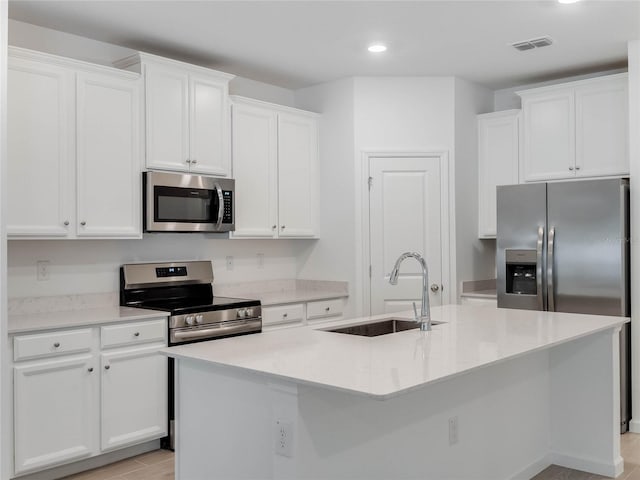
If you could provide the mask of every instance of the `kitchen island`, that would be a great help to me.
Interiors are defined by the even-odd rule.
[[[371,338],[356,336],[308,328],[297,328],[169,348],[162,352],[176,359],[176,480],[225,479],[401,479],[492,479],[529,478],[552,463],[614,477],[623,471],[619,442],[619,330],[627,318],[448,305],[431,309],[433,319],[440,322],[431,332],[410,330]],[[390,315],[354,319],[351,323],[371,322]],[[411,318],[410,312],[395,317]]]

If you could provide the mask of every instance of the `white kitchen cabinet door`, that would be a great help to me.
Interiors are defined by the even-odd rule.
[[[595,81],[576,88],[576,176],[594,177],[599,176],[624,175],[629,173],[628,138],[628,113],[627,74],[622,74],[610,77],[604,77],[602,82]]]
[[[188,74],[184,71],[153,63],[146,63],[145,68],[146,137],[146,166],[150,168],[179,171],[188,171],[190,163],[189,152],[189,83]]]
[[[227,100],[227,81],[216,81],[204,75],[189,74],[190,117],[190,171],[196,173],[223,176],[229,175],[229,161],[228,132],[229,112]]]
[[[158,350],[165,347],[163,343],[141,348],[136,348],[101,354],[102,387],[101,392],[101,450],[106,451],[162,437],[167,434],[167,358],[159,354]]]
[[[271,109],[242,104],[234,104],[232,108],[232,140],[233,174],[235,181],[235,231],[231,233],[234,238],[243,237],[275,238],[278,234],[277,177],[277,113]]]
[[[519,132],[520,110],[509,110],[500,112],[478,115],[478,175],[479,181],[478,192],[479,196],[478,207],[479,211],[478,220],[478,238],[496,238],[496,186],[501,185],[518,184],[519,146]]]
[[[66,237],[75,221],[74,215],[73,164],[75,155],[74,124],[73,72],[59,66],[10,57],[8,63],[7,110],[7,205],[7,231],[8,235]]]
[[[77,227],[77,237],[141,237],[141,232],[141,176],[140,115],[141,107],[139,79],[128,79],[102,74],[79,73],[77,85]]]
[[[279,219],[278,236],[283,237],[314,237],[317,233],[317,188],[318,174],[317,170],[318,160],[318,127],[317,120],[313,118],[281,112],[278,116],[278,171]]]
[[[60,359],[14,366],[14,429],[15,451],[15,473],[21,473],[36,470],[83,458],[96,454],[98,449],[96,442],[98,435],[97,412],[99,407],[97,390],[99,386],[98,377],[100,373],[94,363],[93,356],[85,355],[66,359]]]
[[[575,109],[573,89],[561,88],[560,89],[531,94],[522,94],[522,104],[524,128],[523,171],[523,182],[575,178]]]

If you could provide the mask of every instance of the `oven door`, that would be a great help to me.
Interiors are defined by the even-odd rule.
[[[234,192],[234,180],[203,176],[157,172],[144,172],[145,206],[145,232],[222,232],[234,230],[234,210],[233,206]]]

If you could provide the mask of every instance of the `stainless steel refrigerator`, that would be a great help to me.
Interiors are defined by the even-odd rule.
[[[497,245],[496,258],[498,307],[621,316],[630,316],[629,261],[629,184],[627,179],[602,179],[596,180],[526,184],[497,187]],[[630,324],[626,324],[620,335],[621,373],[621,432],[627,431],[631,415],[630,390]]]

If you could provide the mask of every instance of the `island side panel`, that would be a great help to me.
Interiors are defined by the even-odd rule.
[[[551,399],[551,446],[553,463],[564,466],[610,477],[616,477],[623,472],[623,460],[620,454],[620,412],[619,327],[553,348],[550,352]]]
[[[175,443],[176,461],[175,480],[191,480],[272,479],[274,462],[274,430],[271,420],[273,416],[273,395],[265,376],[249,375],[243,372],[197,361],[176,359],[176,436]]]

